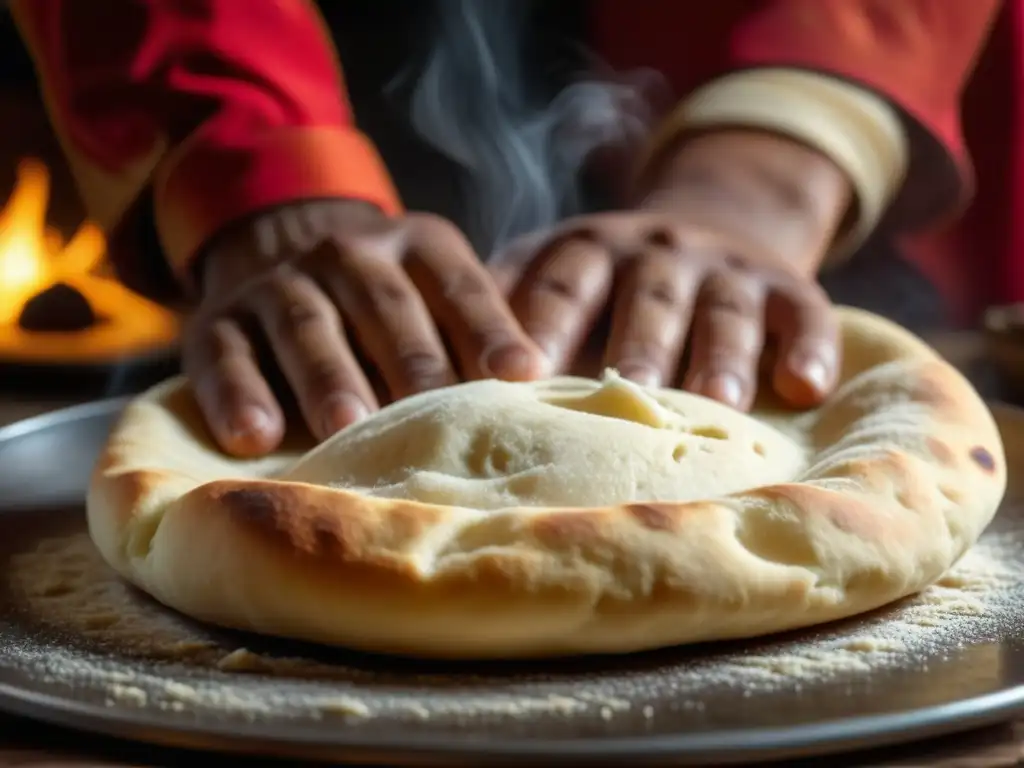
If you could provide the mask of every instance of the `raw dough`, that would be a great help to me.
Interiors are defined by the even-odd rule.
[[[128,404],[101,458],[87,499],[90,532],[103,557],[123,576],[167,605],[202,620],[246,630],[382,652],[468,658],[626,652],[692,642],[748,637],[797,628],[861,613],[918,591],[941,577],[977,539],[996,511],[1006,484],[1003,447],[989,410],[961,375],[908,332],[863,311],[840,310],[844,339],[842,384],[822,409],[799,413],[760,407],[749,416],[681,391],[643,389],[609,372],[600,380],[562,377],[532,385],[479,381],[407,398],[315,447],[304,433],[290,434],[286,450],[260,461],[234,460],[215,450],[184,382],[168,381]]]

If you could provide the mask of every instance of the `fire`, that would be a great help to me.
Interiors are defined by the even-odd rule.
[[[132,292],[105,273],[106,240],[100,228],[87,221],[66,241],[60,232],[46,223],[50,193],[50,175],[44,163],[30,159],[19,164],[15,189],[0,213],[0,357],[9,357],[13,346],[18,356],[58,361],[69,358],[101,362],[104,357],[116,358],[172,343],[177,333],[176,315]],[[18,327],[18,319],[27,301],[56,283],[64,283],[77,289],[106,321],[87,331],[34,335],[31,341],[24,339],[26,332]]]
[[[14,323],[27,300],[48,286],[60,281],[73,281],[76,277],[90,273],[102,262],[105,252],[105,240],[99,228],[90,223],[84,223],[66,245],[59,231],[45,225],[50,186],[49,174],[45,166],[29,159],[19,166],[16,187],[5,208],[0,211],[0,324]]]

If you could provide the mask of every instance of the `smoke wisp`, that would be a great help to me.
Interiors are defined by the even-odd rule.
[[[465,172],[466,186],[463,196],[467,233],[486,257],[517,237],[557,223],[561,218],[583,212],[582,171],[588,157],[599,147],[639,145],[649,134],[656,115],[645,94],[660,78],[649,70],[602,77],[591,71],[572,81],[546,103],[540,102],[531,86],[525,54],[531,3],[521,0],[437,0],[435,33],[424,59],[404,77],[413,82],[408,106],[412,125],[421,138],[460,167]]]

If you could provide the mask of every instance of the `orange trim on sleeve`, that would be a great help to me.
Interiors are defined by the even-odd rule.
[[[179,278],[189,282],[189,269],[200,249],[227,224],[273,206],[304,200],[327,198],[350,198],[372,203],[391,216],[402,212],[402,203],[376,148],[363,134],[352,128],[288,128],[248,136],[244,149],[188,143],[157,177],[154,202],[157,229],[169,261]]]

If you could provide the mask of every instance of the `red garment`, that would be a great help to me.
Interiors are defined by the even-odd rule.
[[[339,68],[317,11],[307,0],[244,2],[237,0],[12,0],[16,18],[36,61],[54,122],[93,215],[110,231],[113,250],[130,247],[131,217],[152,198],[160,240],[178,274],[185,277],[197,252],[223,225],[264,207],[293,200],[335,195],[364,198],[393,213],[401,207],[373,146],[354,128]],[[891,212],[895,223],[915,227],[953,213],[971,189],[970,165],[959,117],[961,89],[1000,4],[997,0],[721,0],[709,4],[670,0],[594,0],[592,40],[599,54],[616,67],[652,66],[668,76],[680,97],[717,75],[741,68],[792,66],[830,73],[864,84],[889,100],[905,116],[912,147],[909,177]],[[1016,228],[985,224],[986,263],[1005,263],[999,300],[1024,299],[1024,265],[1009,257],[1024,240],[1024,215]],[[957,251],[943,261],[934,247],[920,261],[942,287],[964,293],[951,267],[966,262]],[[1013,162],[1016,186],[1000,199],[1024,205],[1024,156],[1000,152],[993,159],[999,168]],[[1019,0],[1010,0],[1000,22],[1014,42],[1024,40]],[[984,108],[996,116],[1020,85],[1012,79],[1008,95]],[[1024,76],[1024,44],[1011,49]],[[985,222],[1009,220],[986,208]],[[992,70],[1013,71],[1006,55]],[[997,182],[978,199],[991,201]]]

